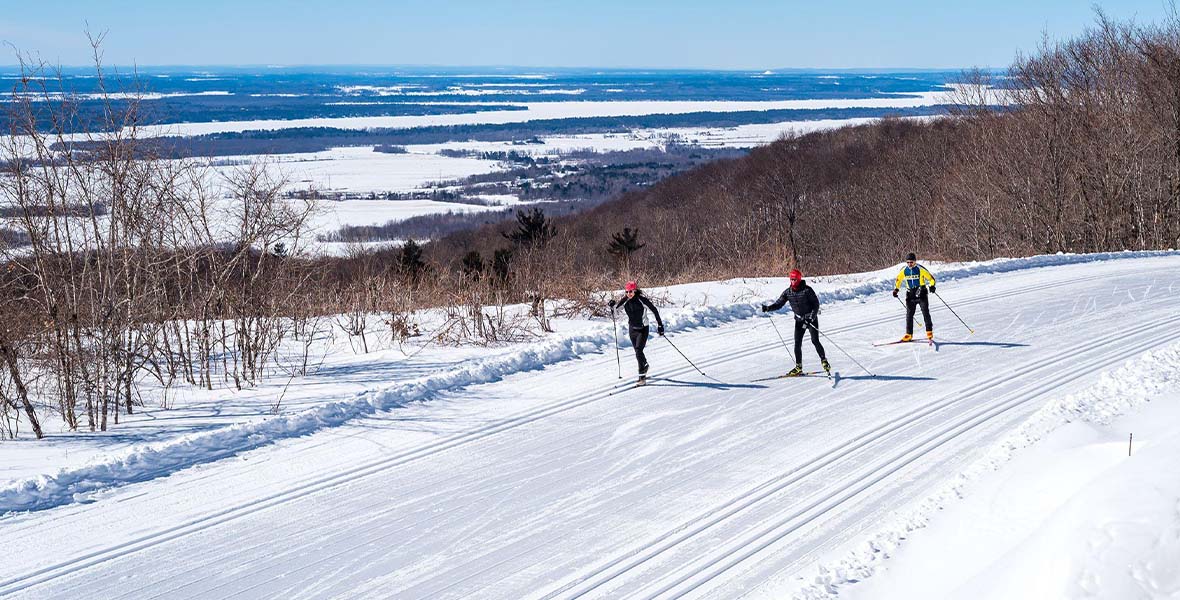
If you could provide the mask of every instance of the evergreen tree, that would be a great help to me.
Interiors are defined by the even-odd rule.
[[[638,229],[624,228],[623,231],[612,234],[613,241],[608,246],[607,252],[619,258],[628,259],[632,253],[644,247],[647,244],[638,242]]]
[[[638,229],[624,228],[623,231],[612,234],[613,241],[608,245],[607,252],[617,258],[621,264],[623,270],[629,272],[631,267],[630,260],[632,254],[647,244],[638,242]]]
[[[518,210],[516,214],[517,224],[517,230],[510,233],[502,233],[504,237],[510,240],[518,247],[537,248],[542,247],[557,234],[557,230],[547,218],[540,208],[534,208],[528,212]]]
[[[408,239],[401,249],[399,257],[399,264],[401,271],[413,281],[417,281],[420,276],[426,268],[426,264],[423,259],[423,251],[421,246],[412,239]]]
[[[492,263],[492,270],[497,279],[502,282],[507,282],[510,276],[510,271],[513,254],[512,249],[499,249],[495,251]]]
[[[477,279],[482,276],[485,266],[483,259],[479,252],[472,250],[467,253],[462,260],[461,264],[462,270],[465,276],[471,279]]]

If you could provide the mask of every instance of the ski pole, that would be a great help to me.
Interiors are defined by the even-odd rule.
[[[616,356],[618,368],[618,378],[622,380],[621,369],[621,362],[617,332],[617,322],[614,307],[611,308],[612,324],[612,328],[614,335],[614,339],[616,352]]]
[[[874,378],[876,375],[865,367],[849,354],[837,343],[806,319],[801,319],[806,325],[833,344],[835,347],[843,353],[859,367]]]
[[[972,334],[974,334],[974,330],[960,317],[942,297],[935,292],[935,294],[940,300],[969,331]]]
[[[661,336],[696,370],[703,376],[712,379],[716,380],[706,374],[699,368],[673,343],[669,337],[665,335],[666,336]]]
[[[909,307],[899,298],[897,298],[907,312],[908,315],[908,313]],[[924,319],[920,317],[922,324],[924,330],[926,327]]]
[[[785,350],[790,357],[791,353],[790,349],[787,345],[780,331],[777,327],[772,316],[768,312],[768,317],[778,336]]]

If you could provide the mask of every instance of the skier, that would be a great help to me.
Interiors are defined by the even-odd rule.
[[[626,312],[628,319],[629,338],[635,350],[639,375],[637,384],[642,385],[646,383],[646,375],[649,369],[649,364],[643,352],[650,333],[650,328],[647,315],[649,309],[657,323],[656,333],[663,337],[665,329],[657,309],[638,287],[636,281],[628,281],[625,285],[625,297],[618,300],[612,299],[609,303],[612,313],[616,307],[620,307]]]
[[[773,304],[761,306],[763,312],[775,311],[789,303],[795,318],[794,343],[795,366],[786,376],[798,376],[804,373],[802,366],[802,341],[805,328],[810,330],[812,341],[821,360],[822,369],[830,374],[831,370],[830,365],[826,359],[826,354],[819,337],[818,323],[819,301],[813,289],[803,280],[801,271],[793,268],[789,273],[790,285]]]
[[[898,298],[899,290],[904,283],[906,287],[906,333],[899,341],[906,342],[913,340],[913,320],[916,309],[920,304],[925,324],[927,340],[933,340],[933,329],[929,306],[928,294],[935,292],[935,278],[926,268],[916,263],[916,254],[910,251],[905,258],[906,263],[897,276],[892,296]]]

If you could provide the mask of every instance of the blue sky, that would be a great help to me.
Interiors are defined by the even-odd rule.
[[[81,66],[90,62],[85,30],[106,31],[104,63],[150,65],[321,64],[492,65],[752,69],[788,67],[809,68],[951,68],[1008,65],[1017,51],[1033,52],[1044,33],[1057,40],[1072,37],[1095,20],[1091,0],[993,0],[989,2],[935,0],[777,1],[617,0],[419,1],[313,0],[284,2],[239,0],[165,1],[48,0],[10,4],[0,15],[0,40],[52,63]],[[1166,15],[1165,0],[1098,1],[1110,16],[1154,23]],[[0,50],[0,64],[14,64],[12,48]]]

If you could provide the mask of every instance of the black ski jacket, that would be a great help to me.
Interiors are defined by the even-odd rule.
[[[663,325],[658,311],[646,296],[638,292],[631,298],[625,298],[618,301],[612,300],[610,304],[612,308],[616,307],[621,307],[627,314],[630,329],[640,329],[649,326],[645,309],[650,310],[654,316],[658,326],[662,329]]]
[[[790,287],[783,291],[776,302],[766,307],[766,311],[774,311],[782,308],[785,304],[789,303],[793,312],[799,317],[812,320],[816,317],[819,309],[819,301],[813,289],[804,280],[800,280],[798,288],[794,289]]]

